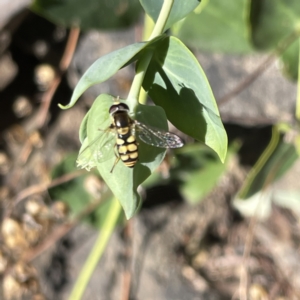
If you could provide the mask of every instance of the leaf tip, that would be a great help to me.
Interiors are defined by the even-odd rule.
[[[138,195],[137,199],[131,203],[133,205],[124,205],[122,204],[125,215],[127,220],[131,219],[133,217],[137,214],[141,207],[142,202],[140,196]]]
[[[219,156],[222,163],[224,164],[226,160],[227,155],[227,151],[221,156]]]
[[[63,109],[64,110],[71,108],[71,107],[74,106],[69,104],[64,106],[65,105],[59,104],[58,103],[59,108]]]
[[[135,209],[126,209],[123,207],[125,215],[127,220],[129,220],[136,214],[137,210]]]

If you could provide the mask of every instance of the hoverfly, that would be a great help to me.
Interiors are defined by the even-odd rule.
[[[178,148],[183,146],[183,142],[180,137],[170,132],[161,130],[155,129],[129,117],[129,108],[125,103],[119,102],[117,98],[112,106],[110,106],[109,113],[112,119],[111,125],[99,136],[82,150],[79,154],[77,161],[77,166],[89,170],[94,167],[99,163],[103,162],[111,158],[115,155],[116,159],[110,172],[112,173],[115,166],[121,160],[126,167],[133,168],[138,160],[138,143],[135,137],[137,137],[143,142],[154,147],[165,148]],[[87,159],[86,151],[89,151],[90,155]]]

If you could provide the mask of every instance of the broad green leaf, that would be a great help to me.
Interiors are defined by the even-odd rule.
[[[239,193],[238,198],[241,199],[247,199],[262,190],[264,190],[284,175],[291,167],[294,164],[298,157],[297,152],[294,145],[290,143],[284,142],[283,137],[277,130],[276,127],[273,130],[272,138],[269,145],[262,155],[259,160],[253,168],[247,180]]]
[[[290,38],[294,32],[299,31],[300,17],[300,1],[296,0],[288,0],[290,1],[282,0],[257,0],[256,8],[253,14],[253,18],[252,22],[253,26],[253,41],[258,48],[262,50],[271,50],[277,47],[283,41],[287,39],[291,42]],[[288,71],[290,77],[295,78],[295,74],[297,74],[297,70],[298,54],[296,50],[297,46],[294,42],[286,51],[283,56],[283,61],[285,65],[285,71]]]
[[[190,0],[186,1],[178,0],[174,0],[174,3],[170,14],[166,24],[165,29],[166,30],[172,26],[172,25],[185,17],[191,12],[200,4],[200,0]],[[141,4],[148,15],[152,18],[155,23],[157,19],[161,10],[163,3],[166,0],[140,0]]]
[[[138,20],[141,9],[140,5],[137,0],[129,0],[125,1],[121,0],[109,0],[111,1],[98,0],[34,0],[31,8],[37,13],[42,15],[55,23],[65,27],[78,26],[83,30],[93,29],[101,29],[122,28],[129,25]]]
[[[280,41],[289,36],[296,30],[299,28],[300,14],[300,2],[297,0],[288,0],[290,1],[282,0],[257,0],[256,8],[253,14],[252,20],[252,24],[253,40],[255,44],[259,49],[266,50],[270,50],[276,47]]]
[[[74,89],[72,97],[69,104],[65,106],[59,105],[61,109],[67,109],[73,106],[77,101],[80,96],[90,87],[96,84],[103,82],[112,76],[120,69],[136,60],[143,50],[155,47],[155,44],[165,37],[162,35],[153,40],[149,42],[142,42],[133,44],[117,50],[103,56],[94,62],[87,70],[83,75]]]
[[[298,134],[295,139],[294,146],[295,144],[295,148],[299,157],[300,157],[300,135]]]
[[[196,10],[192,13],[183,21],[180,24],[175,31],[175,35],[179,37],[183,42],[192,47],[207,51],[234,53],[246,53],[251,51],[249,22],[250,14],[250,0],[226,0],[208,0],[206,5],[204,5],[202,10]]]
[[[156,48],[145,77],[143,86],[156,105],[163,107],[169,120],[179,129],[185,133],[204,143],[215,151],[219,156],[222,162],[225,160],[227,148],[227,136],[219,115],[218,107],[208,81],[203,70],[194,56],[177,38],[170,37],[163,40]]]
[[[225,162],[223,165],[218,159],[216,155],[209,155],[207,146],[204,148],[200,143],[191,145],[187,145],[182,151],[178,150],[177,153],[179,153],[178,158],[181,163],[177,172],[182,182],[180,189],[186,200],[193,204],[199,203],[207,195],[211,192],[218,182],[223,173],[226,171],[228,164],[236,153],[239,147],[238,143],[234,143],[228,150],[228,154]],[[183,174],[182,160],[183,164],[188,168]]]
[[[159,166],[165,154],[165,149],[153,147],[145,144],[139,140],[139,160],[133,169],[126,167],[121,161],[117,163],[112,173],[110,172],[115,161],[116,156],[101,163],[97,163],[98,171],[122,206],[128,219],[134,215],[140,203],[140,197],[137,191],[138,186]],[[112,121],[108,112],[110,107],[113,103],[113,96],[103,94],[97,98],[90,109],[87,124],[87,137],[89,142],[96,140],[99,135],[104,130],[108,128]],[[147,125],[153,126],[159,129],[167,130],[167,120],[163,109],[159,107],[139,105],[133,118]],[[115,151],[112,147],[111,152]]]
[[[299,39],[297,39],[297,40],[293,42],[283,54],[281,57],[281,59],[283,63],[283,70],[285,74],[293,80],[297,80],[298,76],[299,53]]]
[[[61,200],[68,204],[72,214],[76,214],[80,213],[89,205],[97,199],[98,195],[89,192],[89,189],[95,191],[96,182],[102,180],[95,174],[91,173],[87,173],[68,182],[49,189],[49,194],[53,200]],[[103,183],[100,191],[103,202],[97,209],[84,219],[87,223],[99,229],[102,225],[102,221],[113,197],[111,193]],[[71,154],[53,169],[52,173],[52,177],[55,178],[65,175],[76,170],[76,165],[75,163],[77,154]],[[90,189],[86,187],[90,185]]]
[[[220,162],[211,162],[204,168],[197,171],[191,172],[190,179],[186,181],[181,190],[186,200],[191,203],[195,204],[201,201],[216,185],[221,175],[225,171],[225,166]]]
[[[82,144],[84,143],[84,141],[87,137],[87,124],[89,113],[87,112],[84,118],[81,123],[79,131],[79,139]]]

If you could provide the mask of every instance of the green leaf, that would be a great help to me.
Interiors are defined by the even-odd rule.
[[[254,11],[252,20],[253,28],[253,40],[256,46],[257,47],[262,50],[271,50],[277,47],[281,42],[289,37],[294,33],[299,32],[300,16],[300,1],[296,0],[292,0],[288,1],[284,0],[259,0]],[[285,65],[285,71],[289,72],[289,77],[296,78],[297,71],[298,53],[296,49],[298,47],[294,42],[285,52],[283,55],[282,60]]]
[[[101,163],[97,163],[97,167],[100,174],[110,188],[113,193],[120,202],[128,219],[134,215],[140,203],[140,197],[137,191],[138,186],[157,168],[163,159],[166,151],[162,148],[158,148],[147,145],[139,140],[139,159],[134,168],[127,168],[121,161],[117,163],[112,173],[110,172],[115,161],[116,156]],[[90,109],[87,124],[87,137],[89,142],[94,142],[101,133],[109,127],[112,121],[108,112],[110,107],[113,103],[113,97],[109,95],[101,94],[95,101]],[[143,123],[163,130],[167,130],[167,120],[163,109],[159,107],[139,105],[137,109],[134,118]],[[112,147],[111,151],[115,151]]]
[[[251,197],[255,194],[262,190],[264,190],[268,187],[273,183],[279,179],[288,171],[298,158],[297,152],[294,145],[290,143],[284,142],[283,136],[274,127],[273,132],[272,139],[269,145],[262,155],[259,160],[253,168],[247,180],[244,184],[238,196],[239,199],[247,199]]]
[[[283,54],[282,53],[281,59],[283,63],[283,72],[291,79],[296,81],[298,77],[298,71],[299,51],[299,39],[297,39],[297,40],[293,42]]]
[[[181,190],[185,198],[189,202],[193,204],[199,203],[215,186],[217,183],[221,174],[224,172],[225,168],[224,164],[217,162],[210,162],[206,167],[197,171],[192,172],[190,178],[183,186]]]
[[[125,1],[121,0],[109,0],[111,1],[98,0],[34,0],[31,9],[37,13],[47,18],[53,22],[65,27],[78,26],[83,30],[93,29],[100,29],[123,28],[124,26],[128,26],[134,22],[138,21],[139,15],[141,8],[137,0],[129,0]]]
[[[164,108],[168,118],[178,129],[187,134],[204,143],[215,151],[219,156],[222,162],[225,160],[227,148],[227,136],[219,115],[218,107],[208,81],[203,70],[194,56],[177,38],[170,37],[163,40],[156,48],[151,62],[147,71],[143,85],[144,89],[148,92],[155,104]]]
[[[229,148],[225,163],[223,164],[218,160],[216,155],[208,155],[207,150],[208,148],[198,143],[199,144],[187,145],[182,151],[178,151],[180,158],[180,162],[183,161],[184,165],[183,167],[181,162],[177,172],[179,176],[178,179],[181,179],[183,182],[180,189],[186,200],[193,204],[199,203],[207,195],[211,192],[218,182],[223,173],[227,170],[227,167],[232,158],[237,152],[239,148],[239,143],[235,143]],[[185,166],[189,168],[183,173]]]
[[[300,2],[297,0],[292,0],[288,1],[284,0],[259,0],[252,18],[252,24],[253,40],[255,44],[259,49],[264,50],[270,50],[277,47],[278,43],[290,35],[294,32],[299,28],[300,14]]]
[[[87,187],[87,186],[91,186],[90,190],[95,191],[96,182],[101,180],[99,177],[92,173],[88,173],[78,177],[68,182],[49,189],[49,194],[53,200],[61,200],[68,204],[72,214],[79,214],[89,205],[96,200],[99,195],[95,195],[98,193],[91,193]],[[104,217],[113,198],[111,192],[105,191],[105,187],[102,183],[101,194],[103,202],[96,210],[83,219],[91,225],[97,228],[101,228]],[[75,162],[77,156],[75,153],[67,156],[64,160],[53,169],[51,177],[56,178],[77,170]]]
[[[191,12],[200,4],[200,0],[190,0],[186,1],[178,0],[174,0],[174,3],[172,8],[164,30],[166,30],[172,26],[172,25],[185,17]],[[155,23],[157,19],[161,10],[164,0],[140,0],[141,4],[148,15],[152,18]]]
[[[300,157],[300,135],[298,134],[295,138],[295,143],[294,141],[295,147],[295,148],[299,157]]]
[[[79,139],[82,144],[84,143],[84,141],[87,137],[87,124],[89,113],[90,112],[87,112],[84,118],[81,123],[79,131]]]
[[[192,47],[198,48],[202,50],[209,51],[233,53],[246,53],[251,51],[249,23],[250,5],[250,0],[226,0],[209,0],[205,6],[200,6],[201,10],[196,10],[192,13],[182,22],[180,24],[175,31],[175,33],[183,42]]]
[[[163,35],[156,38],[149,42],[142,42],[133,44],[117,50],[103,56],[94,62],[87,70],[81,78],[75,88],[71,99],[69,104],[65,106],[59,105],[61,109],[67,109],[72,107],[77,101],[80,96],[90,87],[96,84],[103,82],[115,74],[118,70],[122,68],[128,64],[133,62],[137,60],[142,51],[150,48],[155,47],[156,43],[166,36]]]

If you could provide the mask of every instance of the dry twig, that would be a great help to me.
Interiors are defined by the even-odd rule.
[[[63,55],[59,65],[59,69],[53,81],[51,86],[47,92],[45,92],[42,98],[42,103],[39,110],[38,114],[37,125],[38,128],[42,128],[45,124],[51,101],[62,79],[63,75],[69,66],[75,51],[79,36],[80,31],[79,28],[72,28],[70,32],[66,47]]]
[[[47,237],[42,243],[31,249],[27,252],[24,254],[23,259],[24,261],[29,262],[36,258],[39,255],[49,248],[60,239],[64,236],[73,228],[86,216],[93,212],[101,203],[102,201],[101,196],[99,199],[91,203],[84,209],[72,220],[68,223],[62,225],[57,228],[49,235]]]
[[[69,181],[84,174],[86,170],[79,170],[71,173],[66,174],[53,180],[52,182],[48,183],[43,183],[35,185],[33,185],[25,189],[18,193],[13,201],[14,205],[16,205],[26,198],[35,194],[43,192],[50,188],[51,188]]]
[[[240,82],[234,89],[224,96],[220,98],[217,102],[219,106],[223,105],[231,100],[236,96],[239,94],[250,85],[266,70],[274,63],[278,56],[279,56],[285,52],[290,45],[297,39],[299,34],[294,32],[293,32],[278,46],[279,47],[265,59],[251,74]]]

